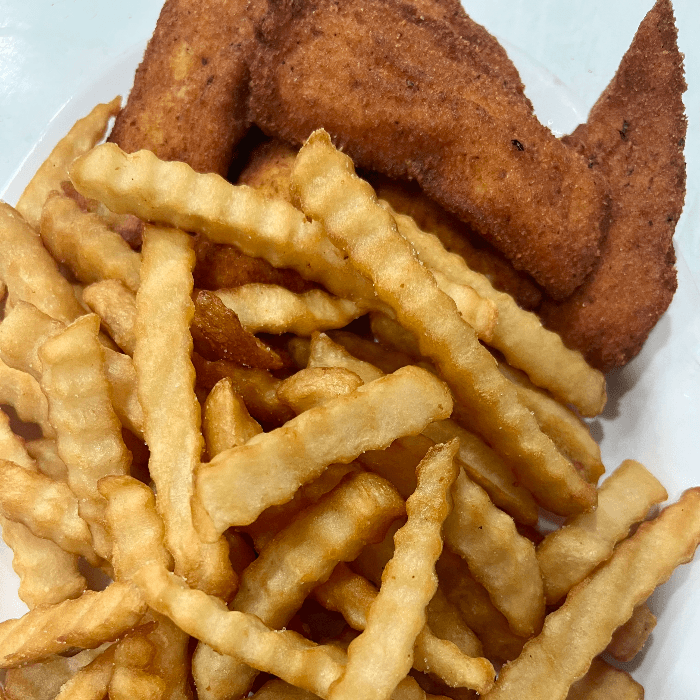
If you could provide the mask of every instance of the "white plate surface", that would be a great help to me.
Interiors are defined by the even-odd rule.
[[[700,483],[700,448],[698,438],[700,417],[700,293],[684,259],[680,255],[678,263],[679,288],[670,309],[652,333],[641,354],[624,369],[614,372],[609,378],[609,402],[604,414],[593,422],[594,435],[600,439],[605,464],[609,472],[625,458],[635,458],[649,467],[664,483],[672,499],[676,499],[684,489]],[[699,562],[681,568],[652,598],[651,607],[660,619],[647,646],[634,662],[626,666],[645,687],[647,700],[700,698],[700,566]],[[58,140],[79,117],[87,113],[97,101],[107,101],[117,94],[128,94],[144,45],[140,44],[126,52],[105,72],[72,97],[48,125],[44,134],[20,166],[1,197],[14,204],[31,176]],[[505,42],[518,67],[540,119],[557,133],[567,133],[579,122],[585,120],[586,108],[572,91],[537,62]],[[16,596],[18,580],[11,568],[11,555],[4,543],[0,543],[0,620],[20,616],[26,609]]]

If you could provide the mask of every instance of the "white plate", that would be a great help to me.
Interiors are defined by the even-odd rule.
[[[609,402],[604,414],[593,422],[592,429],[600,442],[606,467],[610,472],[625,458],[634,458],[642,462],[660,478],[674,500],[687,488],[700,483],[700,314],[700,294],[684,260],[678,257],[679,288],[671,306],[652,333],[640,355],[626,367],[609,375]],[[677,700],[700,698],[700,563],[683,566],[651,599],[651,608],[660,619],[647,646],[634,662],[626,666],[645,687],[647,700],[673,697]],[[71,125],[100,101],[108,101],[117,94],[127,95],[144,46],[140,44],[123,54],[113,67],[71,98],[48,125],[44,134],[19,167],[13,179],[0,197],[14,204],[36,169]],[[558,134],[567,133],[585,118],[585,108],[575,94],[545,68],[514,47],[506,45],[519,70],[540,119]],[[0,620],[20,616],[27,610],[16,595],[18,580],[11,568],[11,553],[0,541]]]

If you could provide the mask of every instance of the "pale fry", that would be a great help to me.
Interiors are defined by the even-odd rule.
[[[451,642],[436,636],[433,632],[428,621],[416,638],[413,661],[414,667],[418,670],[436,675],[451,687],[466,687],[479,674],[488,668],[482,660],[472,658],[463,653]],[[369,609],[377,594],[377,589],[366,579],[358,574],[354,574],[345,564],[338,564],[326,582],[314,590],[313,595],[324,607],[341,613],[350,626],[359,631],[364,630]],[[481,656],[479,651],[472,656]]]
[[[122,424],[137,436],[143,437],[145,421],[143,410],[139,400],[137,386],[137,375],[131,358],[127,355],[104,348],[103,350],[105,375],[109,383],[114,409]]]
[[[444,384],[425,371],[414,367],[407,367],[361,387],[351,393],[303,413],[276,430],[253,438],[243,446],[221,453],[209,463],[200,467],[197,478],[197,493],[210,517],[215,531],[221,534],[229,525],[248,525],[268,506],[289,501],[300,485],[318,476],[328,464],[336,462],[347,463],[368,449],[382,449],[399,436],[419,433],[428,423],[448,416],[452,409],[451,396]]]
[[[183,232],[146,227],[142,251],[141,284],[137,297],[136,346],[134,364],[138,380],[138,395],[145,417],[145,437],[150,451],[149,470],[157,489],[157,506],[165,525],[167,546],[174,558],[176,571],[203,589],[226,598],[235,584],[235,576],[228,561],[226,540],[217,537],[212,544],[203,543],[194,527],[191,501],[194,490],[194,470],[201,456],[203,441],[200,430],[201,412],[194,391],[195,372],[191,362],[192,340],[188,327],[195,310],[191,298],[194,255],[189,237]]]
[[[677,566],[691,560],[700,541],[700,488],[685,491],[679,501],[663,510],[655,520],[643,523],[634,535],[620,544],[609,561],[570,591],[564,604],[547,617],[542,633],[526,644],[521,656],[501,669],[495,688],[485,696],[491,700],[507,700],[526,697],[564,700],[571,684],[584,675],[594,657],[604,650],[616,629],[630,618],[636,605],[647,599],[656,587],[667,580]]]
[[[68,324],[85,313],[74,295],[71,285],[60,273],[56,263],[44,247],[39,236],[17,211],[4,202],[0,202],[0,277],[7,286],[9,299],[12,305],[20,301],[29,302],[51,317]]]
[[[52,190],[60,191],[62,182],[68,179],[68,167],[75,158],[87,152],[104,137],[110,118],[116,116],[121,106],[121,97],[116,97],[110,103],[97,105],[87,116],[79,120],[54,148],[45,162],[41,165],[20,197],[17,208],[27,221],[38,231],[42,208],[47,197]]]
[[[614,659],[625,663],[631,661],[644,646],[647,640],[657,623],[657,619],[647,605],[644,603],[637,606],[629,620],[618,628],[613,635],[611,641],[606,650]]]
[[[567,696],[567,700],[644,700],[644,688],[638,683],[626,672],[613,667],[597,656],[593,661],[590,668],[584,677],[572,685]]]
[[[499,363],[500,372],[514,383],[520,400],[534,415],[543,432],[548,435],[557,447],[582,473],[585,479],[591,483],[596,484],[605,471],[601,458],[600,448],[591,435],[587,426],[575,413],[552,397],[549,393],[533,385],[526,374],[503,363]]]
[[[392,691],[409,670],[413,662],[413,649],[417,637],[426,623],[425,608],[437,589],[437,579],[433,567],[442,549],[441,528],[451,509],[450,489],[459,471],[453,460],[458,445],[454,442],[432,448],[417,468],[417,488],[406,503],[407,522],[396,534],[394,555],[385,567],[379,592],[370,607],[365,629],[348,647],[348,662],[341,678],[331,686],[330,700],[371,696],[381,699],[390,697]],[[483,692],[488,689],[493,680],[493,669],[488,680],[479,679],[476,683]]]
[[[78,514],[78,499],[65,483],[55,482],[42,474],[27,469],[7,460],[0,460],[0,511],[5,517],[23,524],[37,536],[50,539],[66,551],[83,556],[93,564],[99,563],[93,547],[91,534],[87,524]]]
[[[48,420],[48,403],[37,381],[30,374],[10,367],[0,359],[0,405],[8,405],[13,407],[22,421],[39,425],[44,436],[53,437],[55,432]]]
[[[140,254],[133,250],[119,233],[114,232],[97,214],[82,211],[76,200],[54,191],[47,199],[41,215],[40,231],[43,242],[56,261],[66,264],[81,283],[89,284],[108,279],[120,281],[132,291],[137,291],[139,283]]]
[[[210,391],[204,404],[203,423],[203,431],[208,454],[211,458],[226,450],[246,443],[249,439],[262,432],[262,428],[250,415],[242,399],[234,392],[230,378],[223,378]]]
[[[447,251],[436,236],[421,231],[411,218],[398,214],[395,218],[400,232],[411,244],[419,259],[432,269],[438,269],[455,282],[470,286],[484,298],[494,302],[498,310],[498,317],[492,338],[488,343],[502,352],[511,366],[524,370],[534,383],[549,390],[564,402],[574,404],[584,416],[593,416],[602,412],[606,399],[605,380],[603,374],[587,365],[581,353],[566,348],[558,335],[544,328],[536,314],[521,309],[510,295],[496,290],[485,276],[470,269],[462,256]]]
[[[366,312],[368,308],[366,304],[333,296],[322,290],[316,289],[301,293],[294,293],[281,286],[269,284],[248,284],[232,289],[220,289],[215,292],[225,305],[236,313],[245,329],[253,333],[261,332],[274,334],[291,333],[301,336],[310,336],[312,332],[343,327]]]
[[[134,294],[117,280],[104,280],[90,285],[83,290],[83,302],[95,313],[99,316],[102,324],[116,344],[128,355],[133,355],[135,340],[136,300]]]
[[[599,501],[597,510],[568,519],[561,528],[549,534],[537,548],[537,557],[541,569],[548,603],[556,603],[576,584],[583,580],[596,566],[610,557],[616,544],[626,537],[632,525],[644,519],[652,506],[667,499],[666,490],[644,466],[632,460],[626,460],[599,488]]]
[[[445,523],[445,539],[450,548],[458,553],[466,560],[473,575],[487,590],[494,604],[506,617],[515,633],[526,637],[540,631],[545,612],[545,605],[542,579],[533,544],[518,533],[512,519],[494,506],[484,491],[461,471],[453,488],[454,508]]]
[[[381,300],[391,307],[402,325],[418,336],[422,353],[436,362],[458,399],[473,412],[473,419],[480,432],[497,450],[511,459],[522,482],[544,507],[563,515],[585,511],[595,505],[596,490],[583,479],[540,430],[532,414],[520,404],[515,391],[499,373],[493,359],[479,343],[473,330],[461,317],[453,301],[438,289],[431,274],[413,255],[409,244],[398,232],[391,216],[379,206],[371,187],[356,176],[351,160],[333,147],[327,133],[319,130],[311,136],[298,155],[292,179],[292,190],[306,213],[322,222],[330,238],[344,249],[359,271],[371,279]]]
[[[5,668],[19,665],[76,647],[83,648],[94,648],[106,641],[114,640],[138,623],[147,608],[139,591],[128,584],[113,583],[103,591],[98,592],[88,591],[75,600],[68,600],[56,605],[36,608],[20,618],[0,623],[0,667]]]
[[[360,473],[346,480],[306,510],[267,545],[241,576],[239,590],[231,605],[231,609],[255,615],[268,626],[277,629],[286,625],[315,585],[328,577],[338,561],[349,561],[355,558],[366,543],[379,540],[384,536],[390,524],[405,511],[403,500],[388,482],[372,474]],[[232,659],[226,664],[224,659],[217,661],[210,659],[217,652],[200,645],[192,662],[198,688],[207,688],[207,697],[233,697],[245,695],[256,674],[253,669]],[[206,673],[208,669],[215,669],[217,673]]]
[[[122,439],[121,424],[113,408],[109,387],[104,371],[103,352],[98,339],[99,321],[97,315],[91,314],[82,317],[43,344],[39,351],[42,367],[41,385],[49,401],[49,417],[55,429],[58,453],[68,469],[68,484],[79,499],[79,511],[90,527],[96,552],[104,558],[109,558],[111,542],[104,528],[104,510],[107,505],[97,489],[98,480],[109,475],[128,474],[132,458]]]

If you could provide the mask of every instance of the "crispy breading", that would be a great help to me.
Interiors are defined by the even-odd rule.
[[[236,145],[248,127],[245,108],[248,80],[248,60],[254,44],[254,25],[264,6],[264,0],[166,0],[142,63],[136,73],[134,85],[127,104],[118,117],[109,139],[129,153],[146,148],[156,153],[161,159],[185,161],[199,172],[215,172],[226,175]]]
[[[251,117],[265,132],[299,145],[315,129],[323,126],[359,166],[401,179],[416,179],[427,194],[474,227],[521,269],[525,269],[556,298],[566,298],[586,277],[598,254],[605,197],[602,183],[576,151],[565,146],[537,121],[526,98],[505,86],[477,51],[448,24],[400,0],[308,0],[272,0],[262,23],[257,53],[251,64]]]
[[[604,173],[612,189],[611,226],[597,267],[582,286],[564,303],[544,302],[541,311],[545,324],[562,335],[567,344],[582,351],[590,364],[604,371],[623,365],[638,353],[652,328],[669,305],[677,285],[672,237],[683,206],[686,174],[683,152],[687,124],[681,95],[686,88],[682,56],[678,50],[676,29],[670,0],[658,0],[639,28],[613,79],[591,111],[587,124],[580,126],[567,140],[588,158],[590,169]]]

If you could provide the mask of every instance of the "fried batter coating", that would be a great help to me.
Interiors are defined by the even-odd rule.
[[[598,265],[582,287],[563,303],[545,301],[540,312],[545,324],[561,334],[567,345],[582,351],[589,363],[603,371],[624,365],[638,353],[652,328],[669,305],[677,285],[672,237],[684,202],[686,173],[683,152],[686,130],[686,119],[681,96],[686,88],[682,57],[677,48],[677,32],[670,0],[658,0],[641,24],[615,76],[591,111],[587,124],[581,125],[567,140],[587,157],[591,169],[602,172],[610,182],[612,193],[611,225]]]
[[[556,298],[565,298],[580,284],[591,269],[598,254],[604,205],[604,186],[578,153],[562,144],[534,117],[529,102],[514,89],[508,88],[480,53],[448,24],[400,0],[272,0],[262,23],[257,54],[251,64],[251,117],[266,133],[299,145],[315,129],[323,126],[359,166],[401,179],[415,179],[429,196],[470,224],[506,255],[518,269],[525,269]]]
[[[225,176],[233,156],[235,146],[247,129],[246,104],[248,76],[248,62],[254,42],[254,26],[264,7],[263,0],[167,0],[136,76],[127,104],[118,117],[109,139],[129,153],[147,148],[164,160],[182,160],[199,172],[216,172]]]

